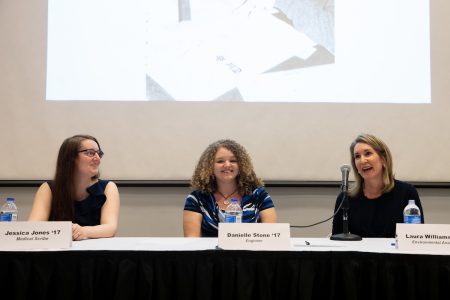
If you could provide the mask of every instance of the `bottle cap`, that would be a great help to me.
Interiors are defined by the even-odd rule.
[[[14,201],[15,199],[16,198],[9,197],[8,196],[7,201]]]
[[[231,198],[231,202],[233,203],[237,203],[239,201],[235,198]]]

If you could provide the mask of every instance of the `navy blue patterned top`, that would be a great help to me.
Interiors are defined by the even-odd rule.
[[[194,191],[186,198],[184,210],[196,212],[202,214],[201,233],[202,237],[218,237],[218,223],[224,221],[224,212],[219,207],[212,193],[204,193],[200,191]],[[244,195],[240,204],[243,211],[242,223],[252,223],[261,222],[260,217],[260,212],[266,209],[274,207],[272,199],[268,193],[266,192],[264,188],[260,187],[260,188],[255,189],[251,195]]]
[[[81,226],[93,226],[100,225],[101,217],[101,210],[106,200],[106,196],[104,192],[106,187],[109,182],[108,180],[99,180],[89,187],[87,189],[89,196],[83,200],[74,202],[74,218],[72,222],[80,225]],[[48,182],[51,189],[53,189],[53,182]]]

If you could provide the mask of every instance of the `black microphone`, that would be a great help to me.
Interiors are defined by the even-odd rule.
[[[338,209],[342,209],[343,223],[343,233],[333,235],[329,238],[332,240],[347,241],[358,241],[362,239],[360,236],[353,234],[349,233],[348,226],[348,212],[349,208],[348,191],[348,178],[351,168],[349,165],[345,164],[341,166],[342,180],[341,188],[342,198],[342,202]],[[335,214],[338,212],[336,210]]]
[[[345,164],[343,165],[342,165],[340,169],[342,174],[342,177],[341,190],[346,192],[347,190],[348,192],[348,178],[351,168],[349,165]]]

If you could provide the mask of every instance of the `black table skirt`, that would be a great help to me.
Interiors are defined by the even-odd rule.
[[[51,252],[0,252],[0,280],[1,288],[0,299],[176,299],[258,299],[409,299],[450,299],[450,256],[364,253],[366,252],[267,252],[210,250],[206,251],[73,251]]]

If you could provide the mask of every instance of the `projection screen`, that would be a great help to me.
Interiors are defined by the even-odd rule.
[[[318,58],[309,61],[310,56],[293,55],[292,49],[285,49],[282,55],[260,47],[273,43],[264,39],[264,25],[252,26],[251,36],[261,34],[262,38],[252,50],[254,58],[265,58],[263,67],[252,61],[249,53],[236,53],[238,48],[224,48],[231,57],[238,59],[247,58],[248,73],[231,79],[218,88],[202,81],[206,76],[203,72],[193,73],[174,56],[180,48],[165,48],[174,42],[169,34],[200,38],[187,28],[191,25],[205,28],[206,20],[193,25],[188,20],[208,19],[217,8],[204,15],[197,10],[202,1],[170,1],[178,11],[163,5],[160,11],[151,11],[162,1],[148,1],[142,9],[144,26],[135,26],[141,19],[128,19],[124,8],[122,16],[111,8],[122,3],[141,5],[144,1],[99,1],[103,8],[83,6],[89,1],[76,1],[81,5],[79,10],[71,9],[72,18],[81,18],[77,26],[92,35],[77,38],[69,30],[59,35],[51,31],[52,14],[49,4],[70,1],[18,0],[14,1],[0,0],[0,69],[0,105],[2,116],[0,159],[0,180],[39,180],[52,178],[59,146],[66,137],[80,133],[92,134],[98,138],[105,153],[102,162],[102,177],[118,180],[188,180],[201,153],[209,143],[222,138],[232,138],[244,145],[251,155],[258,175],[266,180],[283,181],[340,181],[340,166],[349,161],[348,145],[359,132],[368,132],[381,137],[390,147],[394,157],[394,167],[397,178],[410,181],[437,182],[450,181],[450,173],[445,166],[450,165],[449,113],[450,41],[445,29],[450,25],[446,17],[450,12],[450,3],[444,0],[428,1],[398,1],[401,6],[385,1],[333,1],[333,34],[327,39],[320,39],[302,26],[292,13],[282,8],[286,1],[259,1],[263,4],[244,11],[260,18],[276,15],[277,24],[294,36],[307,36]],[[179,18],[171,24],[149,24],[152,15],[169,16],[164,9]],[[215,47],[195,48],[190,45],[195,64]],[[55,37],[65,55],[53,61],[51,36]],[[105,49],[99,46],[111,32],[117,37],[129,37],[122,44],[113,38]],[[341,2],[345,2],[360,13],[347,18]],[[149,33],[171,25],[171,30],[161,31],[167,38],[158,39]],[[304,1],[306,5],[328,7],[329,1]],[[200,45],[223,45],[223,41],[201,39]],[[136,36],[144,38],[140,49],[134,48]],[[367,19],[377,23],[375,27],[362,26]],[[151,57],[157,47],[168,50]],[[100,27],[92,27],[94,20],[103,20]],[[380,32],[395,31],[395,36],[385,36]],[[289,44],[284,38],[278,37],[277,42]],[[221,64],[229,69],[239,65]],[[54,87],[48,87],[51,80],[57,83]],[[217,76],[226,74],[216,68]],[[247,47],[255,46],[252,41],[247,41]],[[187,2],[191,10],[182,9]],[[161,73],[166,65],[168,74]],[[100,15],[108,15],[107,22]],[[83,43],[75,48],[74,42]],[[126,82],[136,86],[131,89]],[[382,20],[394,21],[386,24]]]

